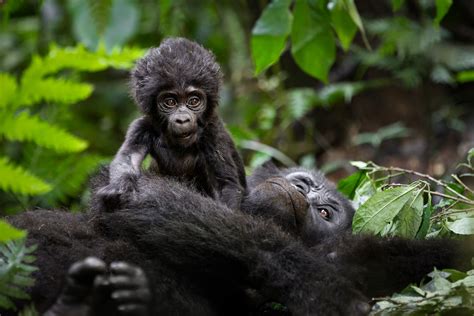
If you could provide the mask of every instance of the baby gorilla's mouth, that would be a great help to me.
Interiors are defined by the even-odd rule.
[[[190,131],[188,132],[182,133],[178,135],[177,136],[176,134],[177,138],[184,139],[190,138],[194,133],[194,131]]]

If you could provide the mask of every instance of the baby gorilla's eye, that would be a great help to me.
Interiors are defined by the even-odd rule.
[[[163,102],[164,105],[169,108],[175,107],[177,104],[177,103],[176,99],[169,97],[171,98],[166,98]]]
[[[318,208],[319,215],[326,220],[329,220],[330,218],[330,214],[329,210],[328,210],[324,208]]]
[[[195,107],[199,106],[201,102],[200,98],[196,96],[194,96],[190,97],[187,101],[187,105],[191,107]]]

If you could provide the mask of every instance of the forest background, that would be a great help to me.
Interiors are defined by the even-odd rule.
[[[225,75],[221,97],[220,112],[244,159],[248,173],[270,157],[284,166],[301,165],[322,170],[331,179],[339,183],[339,187],[359,208],[354,223],[354,231],[417,238],[440,236],[460,237],[474,234],[474,194],[473,190],[474,126],[474,2],[469,0],[272,0],[204,1],[166,0],[153,1],[115,0],[88,1],[74,0],[0,0],[0,216],[36,208],[52,208],[79,211],[85,210],[89,196],[87,181],[100,165],[109,162],[122,143],[128,124],[139,114],[129,95],[127,81],[135,60],[167,36],[182,36],[197,41],[215,53]],[[1,221],[0,242],[23,236]],[[386,199],[394,201],[381,211],[379,205]],[[437,276],[447,281],[450,276],[445,274]],[[462,279],[458,274],[451,284]]]

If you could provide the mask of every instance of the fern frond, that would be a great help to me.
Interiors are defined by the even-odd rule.
[[[51,186],[35,176],[30,173],[19,166],[16,166],[9,162],[9,160],[5,157],[0,157],[0,189],[24,195],[32,195],[43,194],[51,190]]]
[[[15,97],[17,89],[17,85],[16,81],[14,77],[6,73],[0,73],[0,85],[1,89],[0,98],[0,108],[5,107],[10,104],[11,104]]]
[[[31,141],[43,147],[52,149],[59,153],[74,152],[79,152],[83,150],[88,146],[87,142],[70,134],[58,127],[49,124],[49,123],[42,121],[37,117],[28,115],[25,111],[16,116],[10,115],[4,115],[0,116],[0,135],[4,135],[8,140],[23,141]]]
[[[0,308],[17,310],[12,300],[13,299],[29,299],[29,295],[25,292],[25,288],[34,285],[34,280],[31,276],[32,272],[38,269],[35,267],[24,263],[24,257],[31,257],[31,253],[35,250],[35,247],[26,247],[24,238],[17,241],[9,241],[5,244],[0,244]]]
[[[137,48],[132,48],[114,49],[110,54],[104,48],[100,49],[96,52],[87,51],[84,46],[80,45],[73,47],[61,48],[56,46],[52,46],[47,56],[43,58],[35,56],[30,65],[25,71],[22,78],[22,85],[26,84],[30,81],[49,75],[56,73],[61,70],[66,69],[72,69],[80,71],[95,72],[103,70],[109,67],[121,69],[130,69],[133,65],[134,61],[139,58],[144,54],[145,50]]]
[[[15,228],[8,223],[2,220],[0,220],[0,242],[5,242],[11,240],[23,238],[26,236],[26,232]]]
[[[41,101],[54,102],[64,104],[71,104],[85,99],[90,96],[93,90],[93,86],[89,84],[75,82],[63,79],[44,79],[40,80],[36,80],[27,82],[22,85],[20,91],[20,98],[16,104],[18,106],[20,105],[25,106],[32,105]]]
[[[39,175],[46,179],[51,179],[52,190],[39,198],[48,206],[54,205],[57,201],[64,202],[70,197],[74,196],[81,192],[84,184],[92,172],[94,172],[100,164],[106,161],[105,157],[97,155],[78,155],[70,156],[64,159],[57,159],[53,160],[56,164],[54,170],[54,174],[46,175],[42,175],[40,171]]]

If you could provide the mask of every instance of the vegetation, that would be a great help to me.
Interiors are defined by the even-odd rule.
[[[201,1],[195,2],[162,0],[141,2],[130,0],[84,1],[0,1],[2,16],[0,41],[0,215],[6,215],[37,207],[83,210],[87,202],[87,177],[113,156],[122,141],[125,130],[136,113],[126,87],[127,74],[135,59],[166,36],[185,36],[200,42],[215,52],[226,74],[221,105],[221,113],[243,155],[249,172],[263,161],[272,158],[287,166],[300,165],[319,168],[335,179],[352,174],[339,182],[339,189],[351,199],[358,209],[353,225],[354,232],[422,239],[439,236],[457,238],[474,235],[473,146],[472,140],[474,67],[473,6],[469,1],[385,0],[364,1],[344,0]],[[373,314],[440,313],[472,310],[473,274],[450,270],[432,272],[429,282],[413,285],[389,298],[378,298]],[[26,297],[23,289],[32,283],[32,249],[24,246],[25,233],[17,230],[0,220],[0,306],[12,308],[11,298]]]

